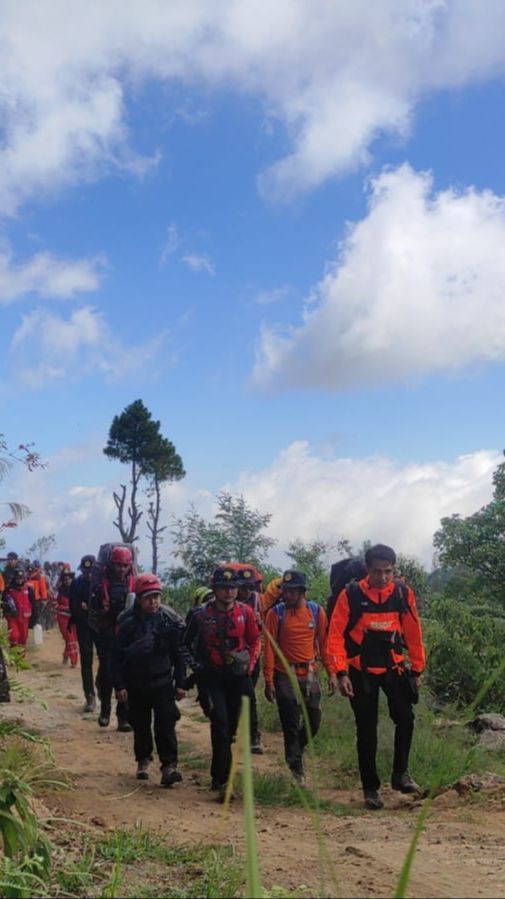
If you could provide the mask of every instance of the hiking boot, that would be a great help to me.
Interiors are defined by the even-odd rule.
[[[391,781],[391,785],[393,789],[399,791],[404,794],[411,794],[420,792],[421,790],[420,786],[412,779],[408,772],[405,772],[401,774],[393,773]]]
[[[225,802],[227,794],[227,784],[224,784],[219,787],[217,801],[222,804]],[[229,796],[230,802],[237,800],[237,794],[232,790]]]
[[[383,808],[383,802],[378,791],[376,790],[364,790],[365,807],[372,810],[378,810]]]
[[[261,744],[261,739],[259,735],[253,737],[251,743],[251,753],[259,755],[265,753]]]
[[[149,780],[149,775],[148,770],[151,760],[150,758],[146,758],[138,761],[137,764],[136,779],[141,780]]]
[[[120,719],[122,720],[118,720],[117,729],[118,732],[124,733],[128,733],[132,731],[132,727],[127,720],[126,720]]]
[[[181,782],[183,778],[181,773],[177,769],[174,765],[164,765],[161,769],[161,778],[160,785],[167,788],[171,787],[176,783]]]
[[[94,712],[96,708],[96,700],[94,695],[91,694],[86,697],[86,701],[82,711],[86,713]]]
[[[303,767],[299,766],[290,768],[293,779],[298,786],[305,786],[305,776],[304,772]]]
[[[102,710],[101,709],[100,714],[98,719],[98,723],[100,727],[108,727],[110,722],[110,710],[109,712]]]

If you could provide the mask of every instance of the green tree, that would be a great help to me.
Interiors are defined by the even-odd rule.
[[[416,595],[418,601],[419,609],[423,612],[427,604],[430,592],[429,576],[422,564],[414,558],[400,553],[397,557],[396,572],[398,576],[404,577],[408,585],[412,587]]]
[[[186,576],[196,581],[205,581],[215,566],[222,561],[250,562],[260,567],[270,548],[277,542],[264,534],[264,530],[268,525],[272,516],[252,508],[246,502],[242,496],[234,496],[227,492],[221,492],[217,498],[218,510],[213,521],[207,521],[191,506],[189,512],[182,518],[176,520],[172,531],[175,557],[181,560]]]
[[[146,472],[151,455],[155,450],[160,439],[160,422],[153,420],[151,414],[140,398],[127,406],[119,416],[115,416],[110,428],[107,444],[103,451],[107,457],[130,465],[130,494],[127,500],[127,488],[125,484],[120,484],[121,492],[112,492],[117,511],[117,519],[112,523],[118,528],[123,542],[132,543],[137,539],[136,533],[142,512],[137,500],[140,480]]]
[[[260,563],[267,555],[269,550],[276,544],[276,540],[266,536],[263,532],[270,522],[273,515],[267,513],[263,513],[249,506],[242,495],[234,496],[224,490],[218,496],[218,511],[216,515],[217,525],[226,542],[228,561]]]
[[[305,573],[307,580],[311,582],[327,574],[329,566],[328,555],[333,546],[330,542],[319,539],[316,539],[308,543],[304,543],[301,539],[298,538],[290,542],[286,554],[291,561],[293,567]]]
[[[439,564],[447,569],[455,569],[461,577],[462,573],[468,573],[468,586],[472,591],[474,586],[479,592],[485,591],[491,599],[497,599],[505,606],[505,463],[500,463],[493,475],[493,497],[491,502],[472,515],[465,517],[456,514],[442,519],[440,528],[433,537]]]
[[[148,517],[147,525],[150,537],[152,550],[152,571],[157,574],[158,566],[158,548],[163,539],[162,535],[168,525],[160,526],[161,506],[161,492],[162,486],[183,479],[186,473],[183,466],[182,460],[171,441],[160,435],[158,440],[152,448],[144,466],[144,471],[148,481],[148,487],[146,493],[150,500],[147,512]]]
[[[37,559],[43,561],[48,561],[51,553],[53,552],[56,547],[56,539],[53,533],[50,535],[41,537],[35,540],[25,552],[26,557],[31,560]]]

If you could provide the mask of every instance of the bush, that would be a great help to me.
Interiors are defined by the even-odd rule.
[[[460,601],[439,596],[430,603],[430,618],[426,620],[425,626],[428,661],[427,684],[436,696],[445,701],[454,702],[461,706],[472,704],[480,691],[492,678],[503,664],[503,646],[505,642],[505,621],[500,613],[496,614],[492,605],[484,606],[480,603],[474,606],[465,601]],[[502,671],[486,692],[478,707],[501,712],[505,704],[505,675]]]

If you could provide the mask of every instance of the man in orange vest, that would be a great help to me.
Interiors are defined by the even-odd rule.
[[[282,575],[282,599],[268,611],[265,622],[265,643],[264,664],[265,696],[270,703],[276,700],[284,736],[285,758],[295,780],[302,784],[304,780],[303,753],[308,741],[305,722],[300,709],[299,700],[281,659],[276,656],[273,641],[277,644],[297,679],[303,701],[306,709],[312,737],[317,733],[321,720],[320,700],[321,694],[317,673],[317,661],[320,657],[326,666],[327,619],[324,609],[317,603],[306,600],[306,583],[304,573],[290,569]]]
[[[367,575],[359,581],[351,581],[339,594],[330,623],[327,650],[333,685],[338,684],[339,692],[350,700],[356,721],[358,760],[366,808],[379,809],[384,806],[379,793],[380,782],[376,767],[378,706],[379,690],[383,690],[387,698],[390,716],[395,724],[394,756],[391,786],[402,793],[415,793],[420,789],[408,773],[408,762],[414,724],[413,705],[416,701],[420,678],[425,666],[425,650],[413,590],[394,577],[395,553],[391,547],[378,544],[366,550],[365,559]],[[406,667],[403,649],[406,644],[411,666]]]

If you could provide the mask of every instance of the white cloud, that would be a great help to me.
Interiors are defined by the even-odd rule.
[[[290,445],[262,470],[245,472],[222,488],[235,494],[242,493],[251,506],[273,514],[268,533],[280,541],[271,554],[272,563],[281,566],[288,564],[284,552],[291,540],[298,538],[309,541],[318,537],[335,541],[344,536],[357,546],[367,539],[392,545],[400,552],[414,555],[430,567],[432,559],[432,539],[442,517],[456,513],[470,515],[489,501],[492,494],[492,472],[503,460],[502,454],[492,450],[482,450],[447,461],[399,464],[388,458],[374,457],[355,459],[316,454],[307,442],[299,441]],[[31,508],[32,515],[9,535],[9,547],[20,551],[40,536],[55,533],[58,546],[55,554],[76,564],[84,552],[96,552],[100,544],[114,539],[117,535],[112,523],[116,513],[111,493],[124,478],[124,465],[104,462],[104,476],[99,483],[82,483],[86,466],[96,470],[96,460],[103,459],[101,441],[65,447],[47,461],[47,468],[29,473],[19,467],[10,474],[6,498],[24,502]],[[215,514],[215,496],[188,479],[166,487],[163,504],[167,521],[185,515],[191,502],[206,519]],[[150,547],[143,519],[139,531],[140,562],[148,568],[150,561]],[[168,564],[172,557],[168,532],[162,547],[162,559]]]
[[[289,295],[290,291],[289,285],[282,285],[282,286],[268,290],[260,291],[255,298],[255,303],[259,305],[271,305],[282,301]]]
[[[205,272],[211,276],[215,276],[215,265],[208,255],[188,254],[182,257],[182,261],[186,264],[187,267],[196,272]]]
[[[160,262],[159,260],[160,267],[164,267],[177,250],[180,244],[180,238],[176,224],[172,222],[168,227],[165,242],[160,257]]]
[[[366,160],[372,140],[382,132],[407,133],[417,101],[430,90],[451,88],[504,73],[505,62],[505,5],[497,0],[389,0],[374,4],[366,0],[343,3],[321,0],[315,13],[313,0],[206,0],[146,0],[141,4],[132,0],[91,0],[81,3],[4,0],[2,7],[2,52],[0,58],[0,127],[3,135],[0,156],[0,210],[11,215],[25,199],[118,169],[141,174],[160,158],[155,147],[150,158],[141,158],[132,148],[128,125],[128,96],[149,80],[181,81],[191,88],[227,88],[260,98],[267,115],[286,127],[293,149],[261,176],[261,187],[267,197],[284,196],[309,188]]]
[[[452,462],[411,463],[400,465],[387,458],[375,457],[358,459],[317,456],[304,440],[292,444],[279,454],[272,464],[261,471],[244,473],[230,488],[233,492],[242,493],[252,506],[273,513],[269,534],[280,540],[275,555],[279,564],[287,564],[281,553],[293,538],[299,537],[307,541],[320,537],[332,539],[348,538],[355,547],[367,539],[392,545],[400,552],[414,555],[430,565],[432,557],[432,539],[442,517],[456,513],[470,515],[491,499],[492,490],[491,473],[504,458],[498,452],[483,450],[459,457]]]
[[[45,309],[38,309],[23,316],[21,324],[12,338],[10,352],[13,361],[11,377],[22,386],[33,389],[43,389],[53,381],[70,378],[78,378],[93,374],[99,374],[113,381],[137,375],[148,369],[159,352],[166,336],[164,332],[144,345],[127,346],[111,331],[102,314],[91,307],[85,306],[74,311],[66,317],[53,314]]]
[[[103,256],[92,259],[70,260],[59,259],[47,252],[40,252],[21,263],[14,263],[12,251],[4,241],[0,246],[0,304],[10,303],[30,293],[43,297],[60,298],[64,299],[73,297],[78,293],[98,290],[100,283],[100,269],[106,264]]]
[[[433,195],[431,175],[416,173],[407,164],[394,171],[385,171],[371,183],[368,216],[349,228],[338,258],[310,296],[301,324],[283,335],[265,327],[261,337],[254,374],[255,383],[265,386],[343,389],[350,386],[421,377],[432,372],[454,370],[480,362],[494,361],[505,358],[505,199],[487,191],[479,192],[471,188],[463,192],[448,190]]]

